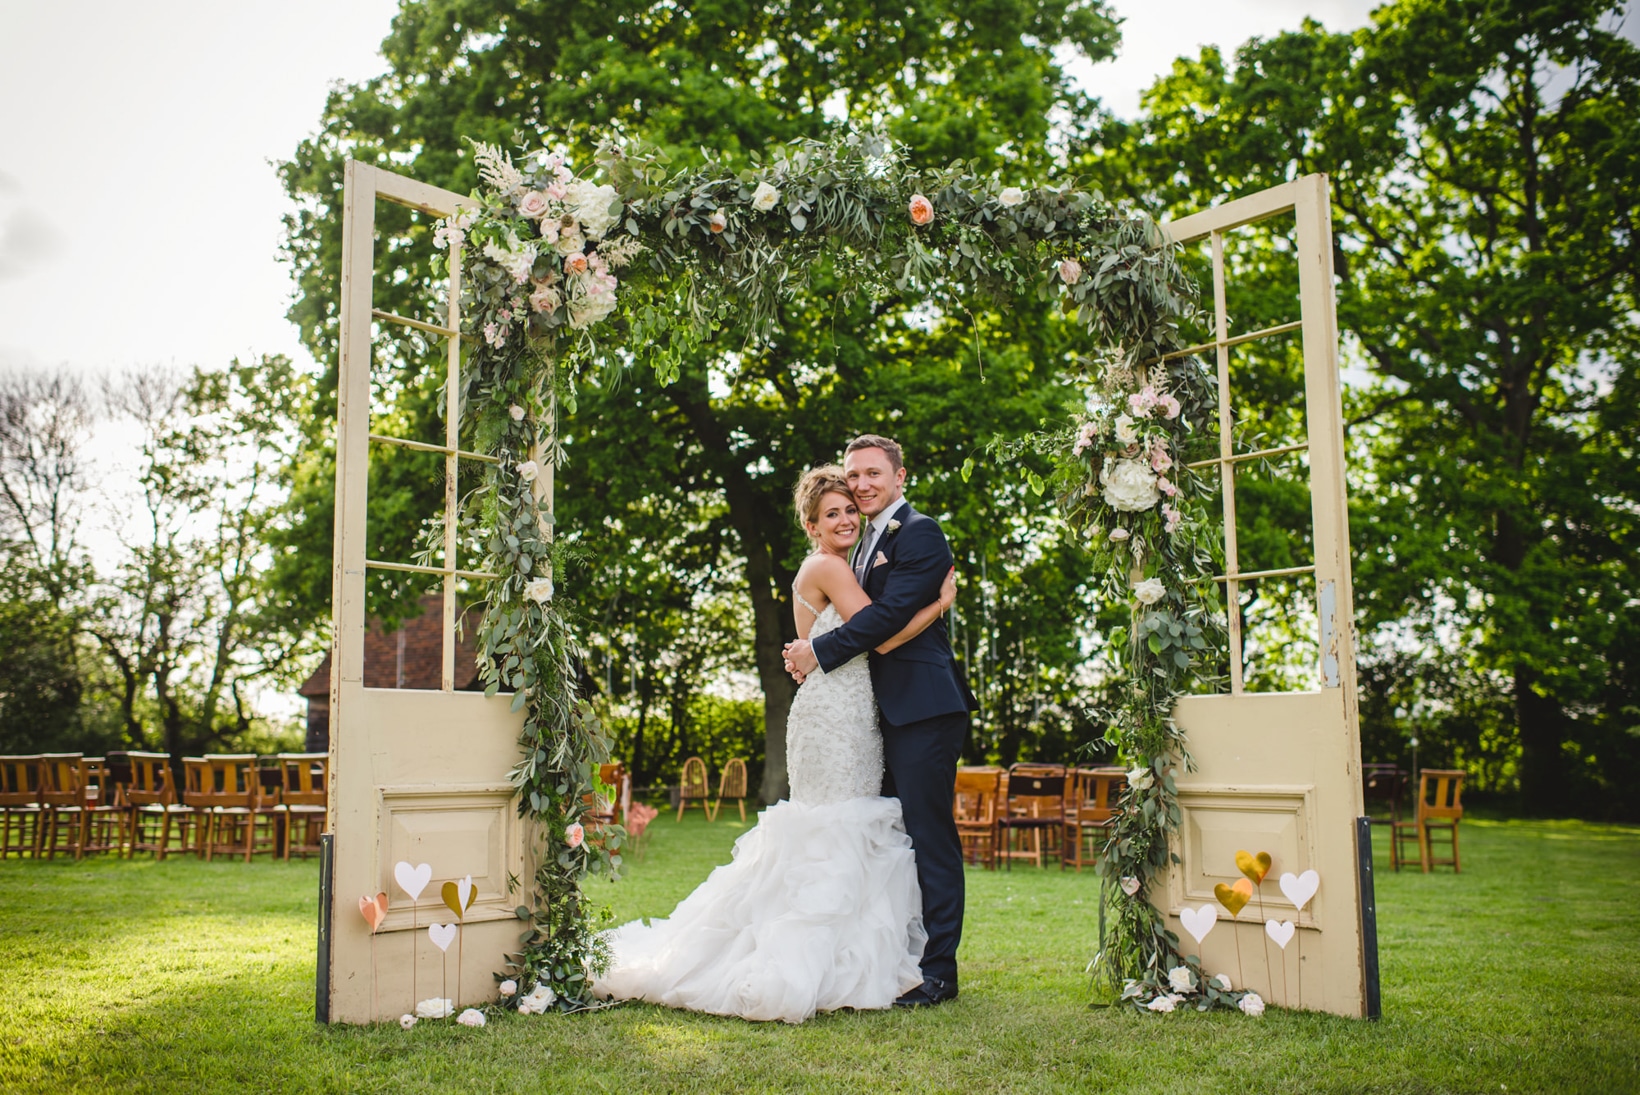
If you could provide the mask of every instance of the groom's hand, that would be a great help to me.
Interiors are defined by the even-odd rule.
[[[784,646],[785,667],[797,682],[802,683],[808,674],[814,672],[818,667],[818,661],[812,650],[810,643],[806,640],[797,640]]]

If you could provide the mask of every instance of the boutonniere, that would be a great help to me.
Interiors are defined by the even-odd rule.
[[[886,526],[886,531],[888,534],[892,534],[898,531],[901,526],[901,522],[896,519],[891,519]]]

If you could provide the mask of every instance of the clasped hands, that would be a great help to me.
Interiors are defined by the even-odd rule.
[[[799,639],[785,645],[783,649],[785,669],[798,684],[802,684],[808,674],[814,672],[819,665],[808,640]]]

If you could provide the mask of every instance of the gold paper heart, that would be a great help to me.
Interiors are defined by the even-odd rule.
[[[460,918],[463,913],[457,883],[453,881],[445,881],[441,888],[441,895],[445,904]]]
[[[1272,866],[1272,859],[1269,853],[1261,851],[1255,856],[1251,855],[1245,851],[1237,851],[1235,858],[1236,865],[1243,875],[1252,881],[1256,885],[1262,883]]]
[[[383,891],[373,897],[367,896],[359,898],[359,905],[361,913],[369,925],[372,932],[377,931],[387,915],[388,903],[388,895]]]
[[[1246,879],[1238,879],[1232,886],[1222,883],[1216,884],[1214,888],[1215,897],[1235,918],[1251,899],[1253,891],[1252,883]]]

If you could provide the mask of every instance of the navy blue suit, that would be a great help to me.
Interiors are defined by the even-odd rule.
[[[969,731],[968,713],[978,707],[955,662],[943,617],[901,647],[882,655],[873,649],[905,628],[918,611],[936,600],[953,560],[939,524],[902,501],[892,515],[900,527],[884,533],[872,547],[863,588],[873,601],[847,623],[812,640],[812,649],[822,669],[831,671],[867,650],[884,743],[885,761],[884,796],[899,797],[916,858],[928,939],[921,964],[924,976],[957,984],[956,953],[961,934],[965,890],[961,847],[952,812],[955,771]]]

